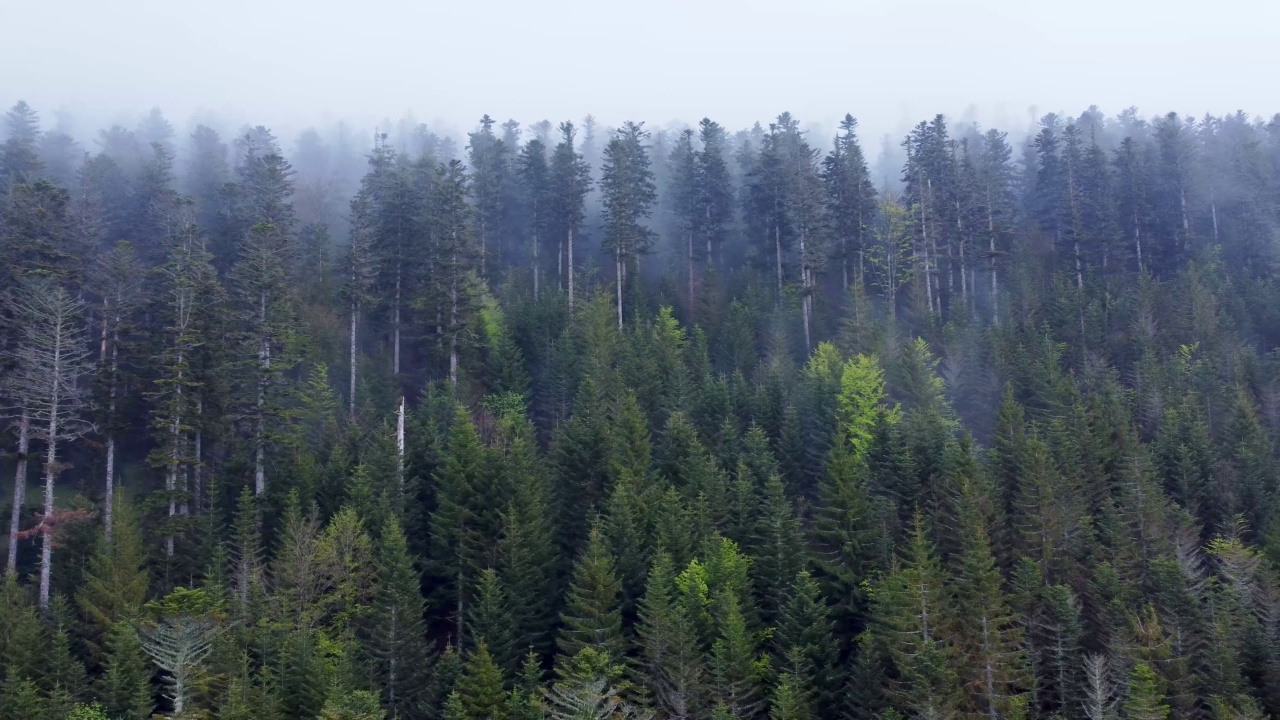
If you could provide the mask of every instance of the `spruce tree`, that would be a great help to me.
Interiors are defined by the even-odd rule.
[[[652,231],[643,223],[657,199],[656,188],[645,143],[649,136],[641,123],[628,121],[618,130],[605,148],[601,182],[604,211],[604,248],[613,256],[615,268],[615,290],[618,329],[623,328],[624,316],[623,298],[628,276],[638,274],[638,257],[647,252],[652,241]]]
[[[621,586],[615,571],[615,559],[609,552],[601,527],[597,524],[591,529],[585,550],[575,563],[561,616],[561,628],[557,639],[558,661],[562,666],[585,648],[591,648],[618,661],[623,660],[625,648],[622,631],[620,605]]]
[[[377,539],[377,589],[374,601],[374,630],[367,647],[377,661],[377,675],[384,690],[386,704],[392,716],[411,717],[424,701],[424,694],[432,659],[425,631],[424,604],[420,589],[421,580],[398,520],[393,516],[386,522]]]

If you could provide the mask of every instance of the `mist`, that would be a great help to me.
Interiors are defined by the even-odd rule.
[[[102,126],[132,127],[152,107],[160,107],[182,135],[201,122],[229,135],[242,125],[266,125],[288,144],[305,128],[345,123],[364,137],[408,116],[460,140],[484,113],[525,123],[595,116],[605,127],[642,119],[652,128],[695,122],[705,115],[736,131],[788,110],[807,127],[831,129],[846,112],[859,118],[863,137],[899,136],[916,121],[939,113],[1020,134],[1046,111],[1077,112],[1094,104],[1110,115],[1134,105],[1144,114],[1265,111],[1272,89],[1247,70],[1275,64],[1274,29],[1280,21],[1277,4],[1252,0],[1226,0],[1211,7],[1185,0],[1164,3],[1088,1],[1036,8],[1016,1],[870,3],[817,0],[789,3],[663,0],[627,6],[580,1],[460,3],[218,2],[214,3],[119,2],[0,3],[4,24],[15,30],[0,48],[0,106],[22,99],[41,111],[46,129],[58,129],[85,143]]]

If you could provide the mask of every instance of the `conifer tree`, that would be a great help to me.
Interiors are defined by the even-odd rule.
[[[114,531],[112,544],[103,543],[94,554],[82,586],[76,594],[76,602],[95,627],[94,631],[99,637],[117,631],[119,624],[129,622],[137,617],[147,599],[150,582],[142,531],[137,513],[118,490],[116,509],[113,519]]]
[[[145,720],[151,716],[154,706],[146,657],[134,628],[126,622],[119,622],[107,632],[105,642],[104,670],[100,680],[100,691],[105,710],[112,716],[132,720]]]
[[[624,647],[619,603],[621,587],[615,573],[615,560],[608,550],[601,528],[598,524],[592,527],[585,550],[575,563],[566,595],[557,644],[559,663],[567,663],[584,648],[590,648],[620,661],[624,658]]]
[[[500,519],[493,498],[484,493],[490,468],[488,453],[481,443],[469,414],[459,405],[449,432],[443,462],[435,476],[435,495],[436,507],[431,524],[431,554],[433,573],[438,579],[439,606],[447,608],[454,621],[458,646],[464,649],[464,622],[473,589],[481,571],[496,564],[496,540],[500,531]]]
[[[38,113],[24,101],[19,100],[7,112],[5,117],[6,139],[0,146],[0,189],[7,193],[11,185],[32,182],[37,179],[42,169],[37,147],[37,142],[40,132]]]
[[[567,293],[569,310],[572,314],[575,303],[575,267],[574,250],[577,237],[580,233],[585,216],[585,199],[592,186],[591,170],[583,155],[575,149],[576,131],[572,122],[561,122],[559,129],[562,138],[553,151],[550,169],[550,222],[556,236],[560,239],[557,257],[557,274],[562,288]]]
[[[468,720],[505,720],[507,716],[507,702],[502,671],[494,662],[484,641],[479,641],[470,653],[462,675],[458,679],[455,692],[460,702],[464,717]]]
[[[23,281],[10,307],[19,335],[12,359],[15,368],[5,376],[5,396],[16,401],[20,408],[20,430],[45,446],[43,508],[38,524],[26,534],[40,537],[41,554],[38,604],[42,611],[49,609],[53,566],[54,532],[59,520],[55,504],[55,481],[63,468],[58,449],[75,440],[92,428],[83,414],[90,399],[81,380],[89,371],[89,354],[82,322],[84,303],[70,295],[60,283],[43,277],[34,277]],[[17,541],[19,512],[24,499],[15,487],[14,518],[10,530],[10,575]]]
[[[424,626],[424,605],[420,589],[420,578],[398,520],[393,516],[387,520],[377,539],[377,588],[375,600],[374,629],[370,650],[378,662],[378,677],[384,690],[386,703],[392,717],[410,717],[422,703],[431,661]]]
[[[639,682],[652,696],[657,707],[672,718],[697,716],[706,702],[706,669],[698,631],[690,611],[702,612],[702,608],[689,608],[685,601],[687,596],[677,588],[670,556],[659,552],[649,572],[644,595],[640,602],[637,632],[640,649],[640,659],[637,671]]]
[[[497,572],[490,568],[480,572],[475,591],[475,600],[469,609],[467,625],[468,638],[473,644],[484,643],[493,663],[507,676],[514,676],[518,655],[514,642],[515,629],[513,619],[512,606],[499,581]]]
[[[801,570],[796,575],[787,604],[782,613],[775,637],[778,663],[793,680],[801,683],[802,700],[808,699],[819,717],[824,717],[837,712],[839,694],[845,679],[840,664],[840,654],[830,609],[820,587],[807,570]],[[785,678],[779,680],[779,688],[785,682]]]
[[[851,279],[863,277],[866,270],[865,259],[873,214],[876,206],[876,191],[870,179],[867,164],[857,137],[858,121],[847,113],[840,123],[840,133],[835,138],[832,151],[823,161],[823,179],[826,190],[834,232],[837,238],[835,254],[841,270],[841,287],[849,291]]]
[[[704,117],[699,123],[698,132],[701,148],[696,155],[697,189],[695,213],[700,234],[705,243],[705,261],[708,268],[723,262],[723,246],[728,237],[733,216],[733,189],[726,157],[727,138],[724,128],[718,123]]]
[[[624,316],[623,297],[628,273],[635,274],[639,256],[647,251],[652,241],[652,231],[643,224],[657,198],[650,161],[645,144],[650,134],[643,130],[643,123],[627,122],[618,130],[605,148],[601,182],[604,210],[604,247],[614,257],[616,305],[618,329],[622,329]]]
[[[121,394],[127,395],[129,387],[121,370],[120,354],[122,340],[127,340],[135,322],[134,313],[144,300],[142,292],[142,270],[132,245],[125,240],[116,244],[109,253],[100,256],[92,277],[95,291],[101,298],[102,305],[98,365],[100,392],[106,398],[98,403],[102,410],[102,430],[105,435],[105,481],[103,493],[103,525],[107,544],[112,543],[113,527],[112,513],[114,498],[116,436],[121,420],[117,411]]]

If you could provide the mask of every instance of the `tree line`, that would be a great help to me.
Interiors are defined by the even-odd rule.
[[[0,619],[0,718],[437,718],[451,720],[633,717],[800,720],[811,718],[1257,719],[1280,713],[1280,533],[1275,445],[1280,425],[1280,287],[1275,276],[1280,208],[1280,118],[1047,114],[1026,139],[934,116],[903,138],[900,182],[875,182],[851,115],[830,139],[812,138],[790,114],[735,132],[709,119],[674,133],[635,123],[498,123],[486,114],[461,146],[419,125],[373,136],[361,174],[345,173],[314,131],[290,155],[267,127],[247,127],[229,142],[205,125],[181,141],[158,110],[135,128],[106,128],[88,153],[21,102],[8,111],[0,160],[0,387],[9,522]]]

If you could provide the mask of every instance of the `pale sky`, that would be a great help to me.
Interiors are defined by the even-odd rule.
[[[195,112],[213,112],[240,120],[291,129],[341,118],[361,125],[411,112],[422,121],[439,118],[466,130],[486,111],[500,120],[578,119],[590,112],[610,126],[626,119],[647,120],[652,127],[709,116],[734,130],[789,110],[803,122],[830,126],[847,111],[860,118],[868,146],[880,134],[942,111],[958,120],[971,116],[1016,132],[1026,128],[1033,110],[1078,112],[1095,103],[1110,115],[1135,104],[1148,116],[1169,111],[1221,114],[1239,109],[1268,115],[1280,110],[1280,0],[1073,0],[1069,2],[901,0],[642,0],[450,1],[120,0],[0,0],[0,104],[25,99],[40,111],[48,128],[59,109],[133,123],[143,111],[158,104],[181,131]]]

